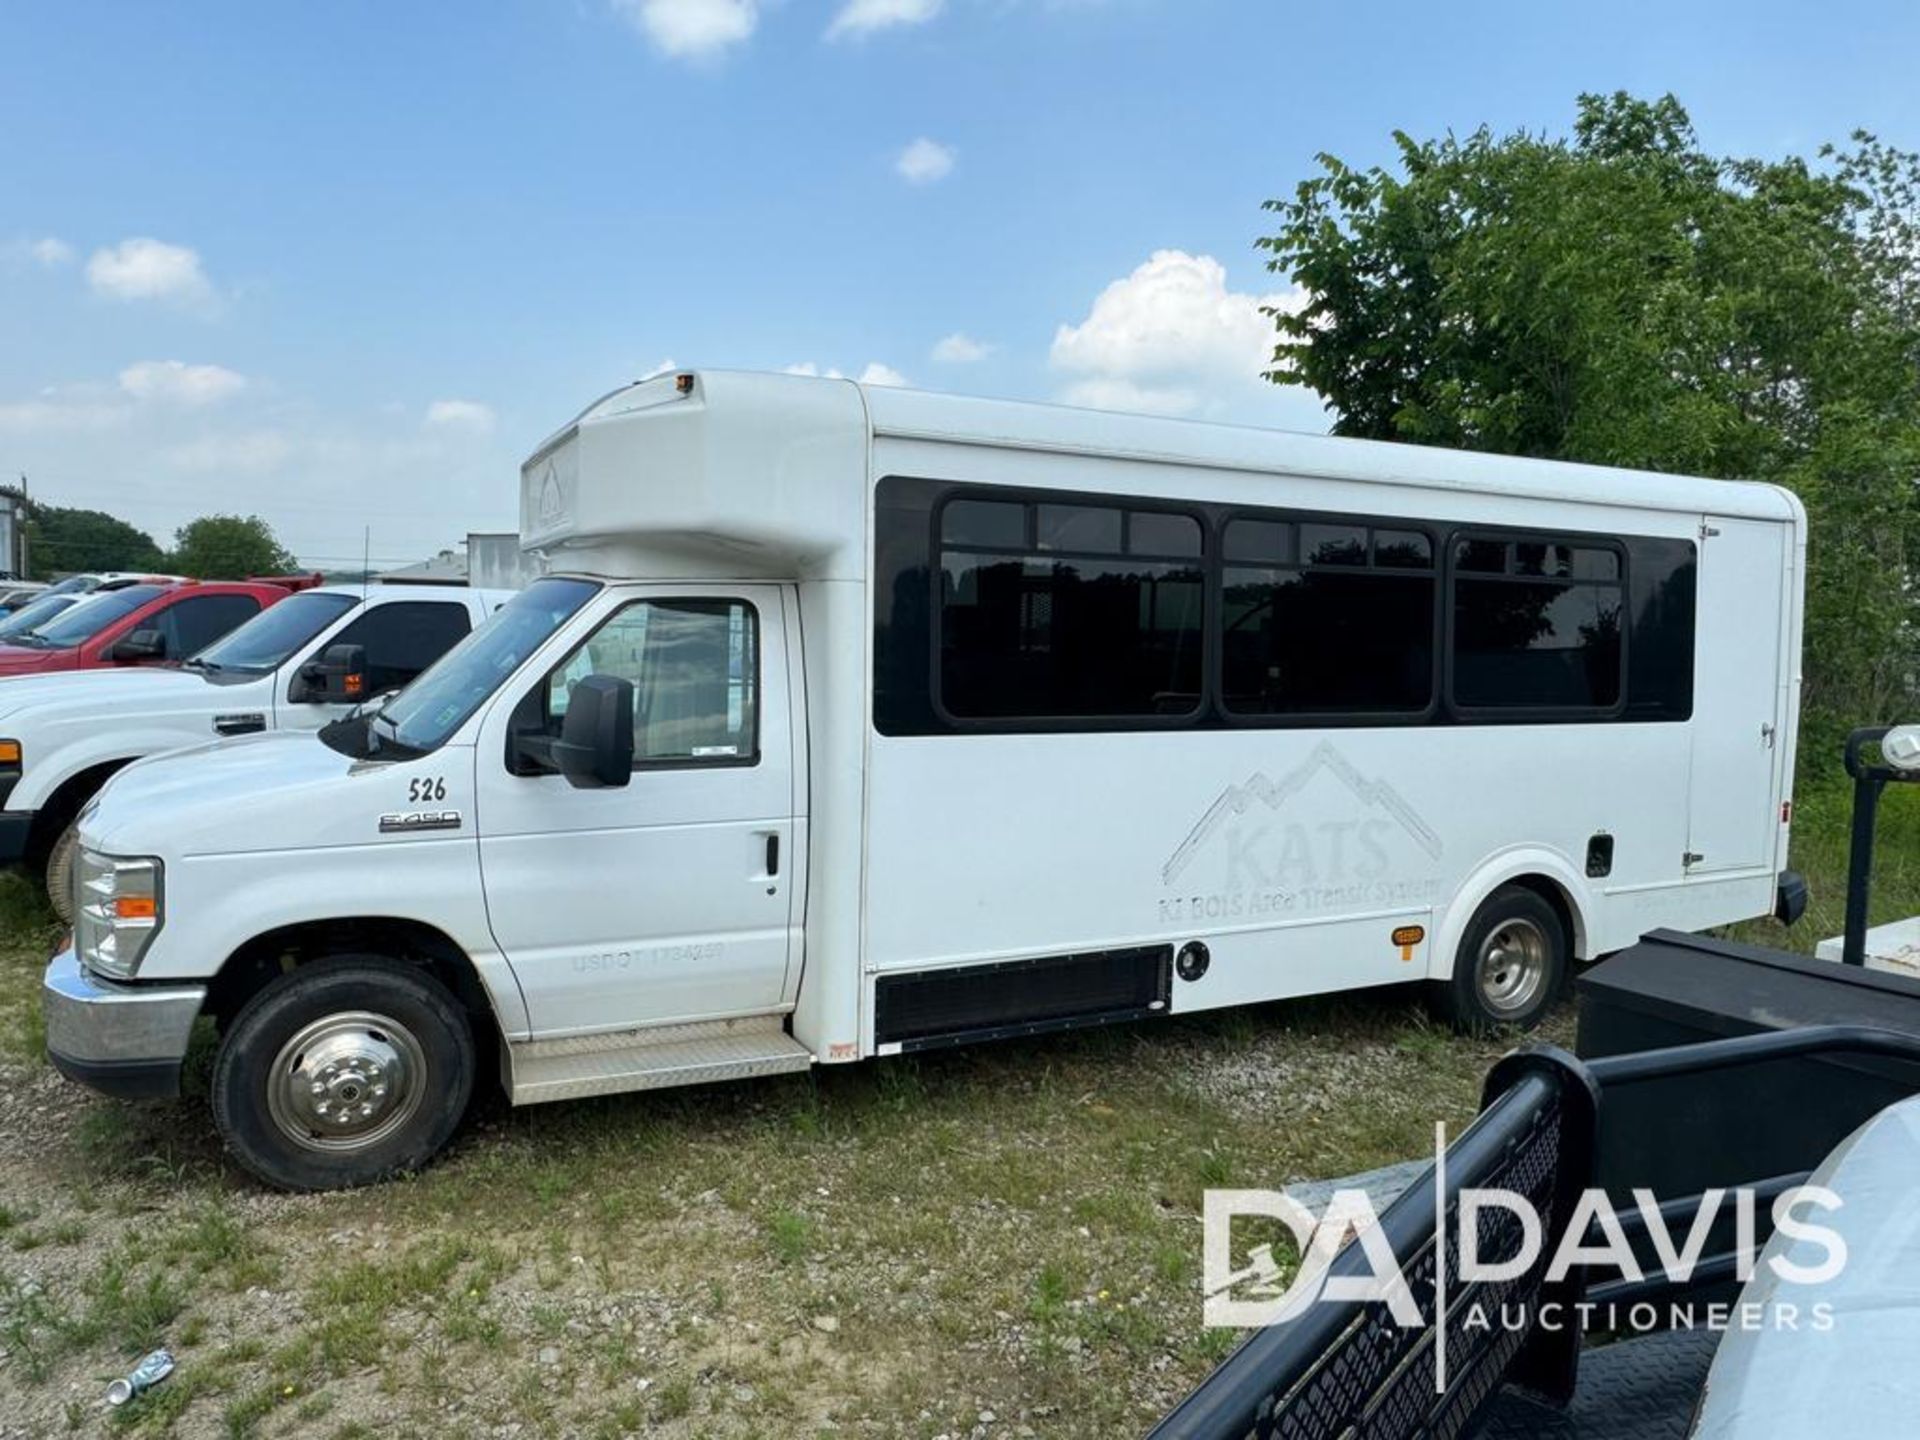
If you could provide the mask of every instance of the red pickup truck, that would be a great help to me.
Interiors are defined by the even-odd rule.
[[[318,575],[236,581],[150,581],[92,594],[35,628],[0,644],[0,678],[91,668],[184,660],[286,596],[321,583]]]

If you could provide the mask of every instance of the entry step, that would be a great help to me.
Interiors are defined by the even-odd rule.
[[[1864,964],[1868,968],[1920,979],[1920,915],[1903,920],[1870,928],[1865,935]],[[1816,957],[1823,960],[1840,961],[1843,955],[1844,935],[1821,940],[1816,949]]]
[[[814,1061],[810,1052],[785,1032],[781,1015],[741,1020],[709,1022],[552,1040],[523,1042],[508,1046],[508,1080],[513,1104],[530,1104],[807,1070]]]

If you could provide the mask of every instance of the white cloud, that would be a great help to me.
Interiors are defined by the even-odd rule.
[[[211,296],[211,288],[202,269],[197,251],[146,237],[134,237],[96,251],[89,260],[86,271],[89,284],[96,293],[119,300],[157,299],[186,302],[203,301]]]
[[[952,364],[969,364],[983,359],[993,351],[994,347],[990,344],[976,340],[961,332],[955,332],[941,339],[932,349],[931,358],[936,362]]]
[[[900,372],[880,362],[874,361],[867,364],[855,378],[861,384],[902,387],[909,383]],[[830,367],[823,369],[813,361],[785,365],[781,373],[799,376],[838,379],[850,378],[842,370]]]
[[[189,474],[239,475],[256,476],[273,473],[281,469],[295,453],[294,441],[278,429],[261,428],[228,433],[210,433],[164,450],[162,458],[171,468]]]
[[[1264,383],[1262,372],[1270,366],[1277,332],[1262,307],[1297,308],[1305,299],[1297,292],[1258,295],[1229,290],[1225,268],[1214,257],[1170,249],[1158,251],[1127,276],[1106,286],[1081,323],[1060,325],[1049,354],[1052,367],[1070,378],[1061,397],[1075,404],[1167,414],[1220,414],[1257,387],[1272,395],[1283,393]]]
[[[75,257],[73,247],[57,237],[47,236],[31,242],[26,247],[28,255],[43,268],[56,268],[71,263]]]
[[[612,0],[614,9],[662,53],[673,58],[708,59],[750,38],[758,24],[758,0]]]
[[[925,23],[940,14],[945,0],[846,0],[825,32],[828,39],[836,39],[846,36],[863,36],[884,29]]]
[[[122,370],[118,378],[121,390],[134,398],[190,406],[202,406],[230,398],[245,388],[248,380],[237,372],[215,364],[188,364],[177,360],[151,361],[138,362]]]
[[[437,428],[469,431],[482,434],[492,432],[496,417],[491,408],[480,402],[462,399],[444,399],[434,401],[428,406],[424,419],[428,426]]]
[[[909,183],[918,185],[932,183],[944,178],[952,171],[958,154],[955,149],[925,137],[919,137],[905,147],[896,158],[894,170]]]
[[[97,388],[89,386],[71,388],[49,387],[32,399],[0,404],[0,432],[32,436],[104,431],[121,427],[129,419],[130,409],[123,398],[117,401]]]

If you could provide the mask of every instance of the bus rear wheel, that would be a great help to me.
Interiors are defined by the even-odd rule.
[[[1529,1029],[1538,1024],[1563,991],[1570,964],[1570,944],[1565,925],[1553,905],[1535,891],[1519,884],[1499,887],[1482,905],[1469,924],[1456,954],[1451,980],[1434,983],[1431,996],[1440,1015],[1463,1032],[1484,1035],[1504,1029]]]
[[[248,1001],[227,1029],[216,1056],[210,1092],[216,1126],[231,1153],[245,1169],[271,1185],[295,1191],[329,1190],[366,1184],[418,1169],[438,1154],[463,1116],[475,1079],[475,1045],[468,1017],[451,993],[413,965],[377,956],[341,956],[312,962],[280,976]]]

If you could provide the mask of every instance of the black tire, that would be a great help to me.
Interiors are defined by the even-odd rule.
[[[1493,893],[1472,917],[1456,953],[1451,980],[1431,984],[1430,997],[1439,1015],[1464,1033],[1483,1035],[1506,1029],[1530,1029],[1537,1025],[1563,992],[1570,966],[1570,940],[1558,910],[1538,892],[1521,885],[1504,885]]]
[[[379,956],[337,956],[306,964],[278,977],[248,1001],[225,1031],[216,1056],[210,1087],[215,1126],[239,1165],[270,1185],[294,1191],[330,1190],[368,1184],[423,1167],[444,1146],[463,1116],[475,1082],[475,1042],[467,1015],[445,988],[419,968]],[[336,1133],[326,1128],[336,1121],[347,1129]]]
[[[45,885],[50,905],[61,921],[70,925],[73,920],[72,887],[73,866],[78,846],[78,818],[68,823],[54,841],[48,853],[45,874]]]

